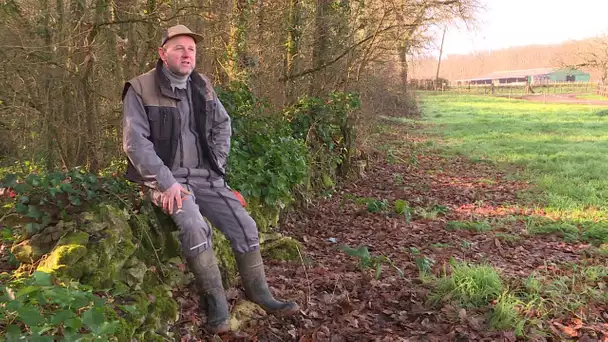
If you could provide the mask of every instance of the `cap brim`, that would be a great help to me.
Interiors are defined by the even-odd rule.
[[[203,36],[199,34],[193,33],[179,33],[167,38],[166,38],[161,45],[162,46],[164,46],[167,42],[173,38],[180,36],[187,36],[192,37],[196,44],[197,43],[201,40],[202,40]]]

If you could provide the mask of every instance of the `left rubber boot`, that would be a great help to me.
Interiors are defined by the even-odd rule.
[[[260,250],[256,249],[255,251],[244,253],[235,253],[235,257],[246,295],[249,300],[257,304],[261,307],[268,313],[280,316],[291,316],[295,314],[299,311],[299,307],[297,303],[293,301],[279,301],[274,298],[269,289],[266,279],[263,262]]]

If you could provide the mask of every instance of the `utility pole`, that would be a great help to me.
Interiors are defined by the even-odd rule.
[[[440,71],[440,67],[442,58],[444,42],[447,29],[447,24],[444,28],[440,49],[439,59],[438,62],[436,74],[435,85],[435,90],[437,90],[439,75]]]

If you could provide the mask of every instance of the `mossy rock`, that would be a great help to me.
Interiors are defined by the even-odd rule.
[[[212,239],[212,244],[214,251],[222,277],[223,283],[226,288],[233,286],[236,282],[238,270],[233,251],[229,241],[225,237],[217,228],[213,228]]]
[[[270,238],[262,239],[261,248],[262,255],[266,258],[269,258],[275,260],[291,261],[300,260],[302,246],[300,242],[290,237],[283,236],[276,233]]]
[[[171,327],[179,318],[179,306],[172,296],[171,289],[165,285],[158,285],[151,288],[147,288],[137,293],[137,307],[140,312],[145,312],[145,319],[142,324],[138,329],[138,333],[144,335],[145,338],[141,341],[148,341],[147,335],[149,336],[151,332],[157,334],[159,333],[165,336],[169,335],[169,331]]]
[[[126,293],[118,297],[121,303],[118,308],[123,312],[119,315],[112,310],[107,310],[108,318],[113,319],[119,318],[119,327],[114,335],[120,341],[127,341],[136,340],[141,341],[168,340],[172,340],[170,329],[175,322],[179,319],[179,306],[173,298],[169,287],[165,285],[154,285],[156,286],[146,287],[142,290]]]
[[[247,326],[248,323],[256,316],[264,316],[265,314],[262,308],[258,305],[252,302],[245,300],[240,300],[233,308],[231,312],[230,327],[232,331],[239,331]]]
[[[29,239],[20,242],[16,245],[12,247],[11,251],[15,258],[22,263],[31,264],[39,260],[44,255],[50,252],[56,244],[58,240],[68,232],[74,230],[75,226],[75,222],[66,222],[62,220],[58,222],[55,226],[51,226],[34,235]]]
[[[68,276],[72,278],[80,278],[82,269],[72,267],[86,255],[88,250],[87,245],[89,241],[89,234],[82,231],[77,231],[68,234],[61,238],[53,249],[39,265],[37,271],[53,274],[58,277],[63,277]]]
[[[166,214],[158,207],[148,201],[144,201],[140,210],[141,214],[131,220],[135,237],[141,242],[143,248],[140,250],[144,254],[151,251],[156,251],[155,256],[160,262],[164,262],[168,260],[182,255],[180,243],[177,236],[179,229],[170,216]]]
[[[31,264],[40,259],[43,255],[48,253],[51,249],[52,246],[49,245],[41,246],[34,244],[32,240],[28,239],[23,241],[16,245],[11,248],[11,252],[19,262],[27,264]]]
[[[123,211],[108,205],[103,205],[100,209],[97,222],[103,222],[107,223],[106,228],[95,235],[88,254],[75,268],[79,269],[84,275],[82,282],[97,288],[108,288],[112,286],[114,281],[119,278],[119,275],[125,263],[135,251],[137,247],[133,240],[132,232],[129,223],[129,215]]]
[[[266,204],[255,199],[250,199],[246,208],[247,212],[249,213],[256,223],[259,232],[263,233],[272,232],[273,229],[278,226],[281,210],[278,206],[269,206]]]

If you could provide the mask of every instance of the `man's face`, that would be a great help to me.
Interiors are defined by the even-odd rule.
[[[159,48],[159,56],[169,70],[176,75],[185,76],[190,75],[195,68],[196,46],[194,39],[189,36],[182,35],[172,38],[166,42],[164,46]]]

